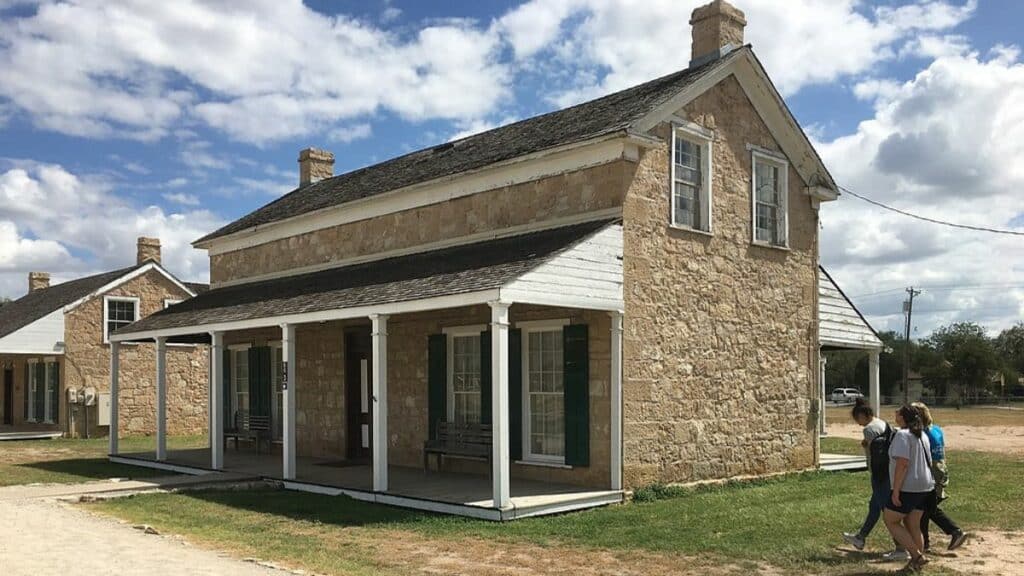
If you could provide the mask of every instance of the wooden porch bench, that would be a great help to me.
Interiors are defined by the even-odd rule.
[[[254,440],[256,444],[256,453],[260,453],[261,444],[266,441],[269,453],[272,439],[270,421],[270,416],[251,415],[248,411],[240,410],[235,412],[233,422],[233,428],[224,431],[224,442],[226,447],[230,437],[234,439],[236,452],[239,448],[239,439]]]
[[[440,421],[437,426],[437,433],[435,439],[426,441],[424,445],[424,469],[429,471],[429,455],[436,455],[438,469],[441,468],[444,456],[455,456],[467,458],[486,460],[488,464],[488,475],[492,475],[492,425],[478,424],[462,424]]]

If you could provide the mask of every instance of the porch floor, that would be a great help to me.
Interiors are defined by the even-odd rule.
[[[344,461],[312,458],[296,458],[297,480],[285,482],[286,487],[328,494],[346,494],[355,498],[408,507],[499,520],[569,511],[621,502],[622,491],[593,489],[579,486],[515,478],[511,478],[511,506],[501,511],[493,505],[491,482],[487,476],[399,466],[388,466],[389,488],[385,493],[372,492],[372,471],[369,463],[348,463]],[[224,453],[224,471],[280,480],[282,468],[281,456],[274,454],[256,454],[251,448],[242,450],[226,449]],[[171,450],[163,463],[181,468],[183,472],[201,473],[210,470],[210,450],[206,449]],[[157,464],[154,452],[118,454],[129,463],[141,465]]]
[[[842,454],[820,453],[820,468],[825,471],[858,471],[867,469],[867,461],[864,455],[846,455]]]

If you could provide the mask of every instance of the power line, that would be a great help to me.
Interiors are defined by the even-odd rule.
[[[923,216],[893,207],[854,192],[845,187],[839,186],[841,191],[866,202],[889,211],[908,217],[934,224],[955,228],[968,230],[982,232],[1015,236],[1024,236],[1024,231],[1019,231],[978,226],[956,223]]]
[[[1024,283],[995,283],[991,284],[971,284],[951,285],[921,286],[921,288],[929,292],[953,291],[966,290],[985,290],[1015,288],[1024,288]],[[850,296],[852,298],[856,298],[860,299],[886,295],[905,290],[902,288],[894,288],[870,293],[859,294]]]

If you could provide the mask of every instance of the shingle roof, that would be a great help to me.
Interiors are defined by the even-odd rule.
[[[32,292],[19,299],[0,307],[0,337],[5,336],[87,295],[122,276],[126,275],[142,265],[130,267],[81,278],[54,285],[48,288]]]
[[[247,229],[443,177],[453,175],[546,149],[571,144],[622,131],[701,77],[735,58],[737,54],[749,49],[745,47],[727,56],[695,68],[683,70],[591,101],[531,118],[454,141],[414,152],[377,164],[301,187],[241,218],[199,239],[197,243],[227,235]]]
[[[616,221],[611,219],[590,222],[420,253],[363,263],[307,274],[214,289],[152,315],[119,330],[123,334],[255,319],[286,315],[398,302],[499,288]]]

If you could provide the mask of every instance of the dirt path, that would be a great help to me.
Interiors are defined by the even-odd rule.
[[[947,448],[954,450],[970,450],[1024,456],[1024,427],[1014,426],[980,426],[953,425],[943,428]],[[830,436],[855,439],[859,440],[863,438],[860,426],[852,423],[830,424],[827,429]]]
[[[95,516],[56,501],[35,499],[15,500],[0,500],[0,565],[5,576],[37,576],[43,574],[75,574],[141,576],[164,575],[282,576],[290,573],[226,557],[218,553],[193,547],[175,539],[149,534],[113,520]]]

